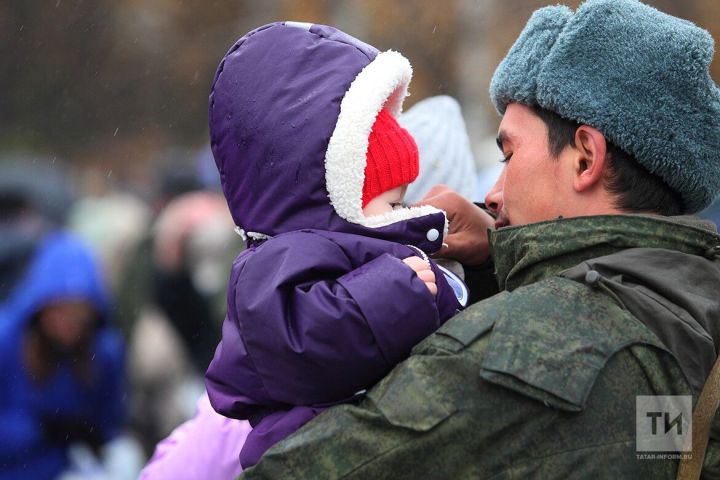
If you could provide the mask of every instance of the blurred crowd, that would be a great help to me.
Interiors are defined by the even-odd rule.
[[[0,478],[134,479],[152,454],[156,444],[193,415],[204,390],[203,376],[218,343],[225,310],[226,281],[233,259],[244,249],[241,237],[236,235],[208,147],[191,162],[164,163],[156,172],[151,193],[138,194],[131,188],[108,188],[86,195],[78,195],[80,174],[59,161],[28,155],[7,155],[0,159],[0,387],[0,424],[5,429],[0,439]],[[420,152],[420,178],[407,192],[407,201],[416,202],[435,184],[444,183],[479,203],[500,172],[500,164],[478,171],[459,106],[452,98],[442,96],[420,101],[401,118],[401,123],[415,136]],[[720,206],[715,205],[703,213],[709,219],[720,221]]]
[[[110,479],[136,478],[157,442],[194,413],[196,402],[204,390],[202,377],[217,344],[224,315],[226,278],[233,260],[244,246],[236,233],[213,171],[212,157],[205,152],[195,164],[158,169],[151,197],[110,188],[100,194],[77,197],[79,173],[59,161],[26,155],[5,156],[0,164],[0,351],[0,420],[5,432],[0,441],[0,478],[79,478]]]

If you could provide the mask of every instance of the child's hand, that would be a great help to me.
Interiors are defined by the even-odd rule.
[[[412,256],[401,260],[407,265],[415,271],[417,275],[426,285],[432,295],[436,297],[437,291],[437,286],[435,282],[435,275],[428,262],[416,256]]]

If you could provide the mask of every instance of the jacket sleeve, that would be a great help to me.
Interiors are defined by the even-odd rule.
[[[205,378],[213,407],[227,416],[243,418],[243,404],[278,405],[318,405],[348,398],[358,391],[372,386],[398,362],[407,356],[413,346],[441,325],[433,297],[413,271],[398,258],[384,254],[356,268],[339,245],[326,238],[309,232],[297,232],[272,239],[247,256],[230,291],[229,311],[223,329],[223,338]]]

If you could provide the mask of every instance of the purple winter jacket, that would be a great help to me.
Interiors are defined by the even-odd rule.
[[[436,264],[432,263],[439,292],[435,298],[402,258],[439,250],[448,227],[445,213],[430,206],[399,209],[381,216],[364,218],[361,206],[367,140],[378,111],[385,106],[392,115],[399,115],[412,72],[408,61],[398,53],[379,51],[331,27],[287,22],[261,26],[238,40],[221,61],[210,92],[210,142],[233,219],[248,239],[248,247],[234,262],[229,280],[227,310],[221,341],[205,377],[212,407],[225,416],[250,420],[253,427],[240,456],[244,468],[257,462],[265,450],[297,429],[327,406],[349,400],[377,382],[408,355],[413,346],[436,329],[462,307]]]

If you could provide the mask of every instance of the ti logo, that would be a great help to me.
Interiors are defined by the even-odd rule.
[[[686,452],[691,450],[692,426],[692,396],[636,396],[636,448],[638,452]]]

